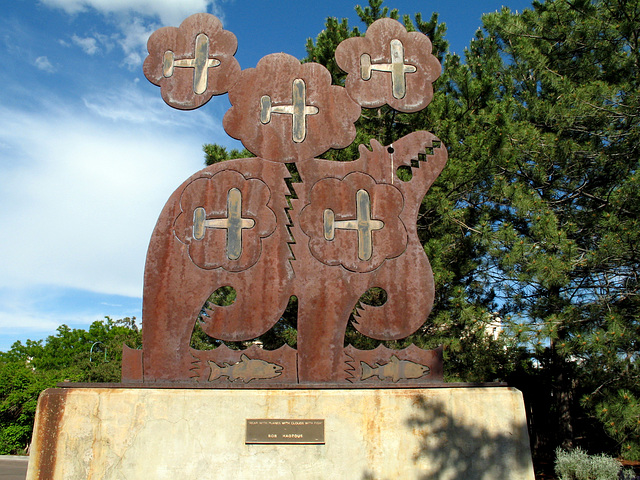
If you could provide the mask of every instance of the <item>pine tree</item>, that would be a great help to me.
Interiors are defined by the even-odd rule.
[[[637,360],[639,349],[638,294],[639,202],[638,181],[640,97],[639,72],[640,1],[549,0],[532,4],[534,8],[517,15],[507,10],[483,16],[484,32],[479,32],[467,53],[468,68],[475,79],[487,79],[494,101],[504,110],[496,120],[504,122],[492,136],[500,144],[490,160],[492,176],[485,187],[482,220],[474,226],[487,253],[484,261],[489,287],[496,293],[504,318],[511,318],[511,331],[518,341],[531,347],[552,389],[552,416],[547,415],[563,445],[570,446],[574,437],[585,432],[575,421],[578,400],[588,391],[592,402],[612,394],[619,388],[633,388],[637,393],[639,382]]]

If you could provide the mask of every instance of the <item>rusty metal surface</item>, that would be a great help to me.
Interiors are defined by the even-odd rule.
[[[174,229],[175,235],[180,242],[187,246],[189,257],[199,267],[205,269],[223,268],[228,271],[242,271],[254,265],[259,260],[263,241],[273,233],[276,227],[276,215],[268,206],[271,195],[270,188],[259,178],[246,178],[235,170],[226,169],[211,175],[203,174],[188,184],[182,191],[179,201],[181,212],[175,220]]]
[[[432,350],[423,350],[413,345],[400,351],[393,350],[380,346],[373,350],[362,351],[350,346],[346,347],[344,353],[347,358],[346,362],[349,367],[346,371],[348,381],[352,383],[372,384],[377,385],[380,381],[386,384],[397,384],[401,383],[424,384],[443,382],[443,347]]]
[[[432,83],[440,76],[441,67],[435,56],[431,55],[432,47],[429,38],[418,32],[407,32],[403,25],[388,17],[375,22],[368,28],[364,37],[355,37],[347,39],[338,46],[335,53],[336,60],[341,69],[348,73],[345,86],[351,97],[364,107],[371,108],[387,104],[395,109],[405,112],[416,112],[426,107],[433,97]]]
[[[196,320],[209,296],[220,287],[229,286],[235,289],[238,298],[229,306],[211,306],[199,327],[213,338],[229,341],[250,340],[268,331],[280,318],[289,301],[294,275],[290,262],[288,219],[286,213],[288,188],[284,179],[289,175],[285,165],[256,158],[229,161],[209,167],[189,178],[171,197],[161,214],[151,239],[147,258],[143,296],[143,324],[144,378],[153,381],[190,379],[192,357],[188,348]],[[229,258],[224,229],[206,228],[203,241],[192,238],[195,208],[204,207],[211,216],[226,216],[227,194],[232,187],[247,192],[242,207],[242,217],[254,220],[256,224],[251,230],[265,234],[243,235],[242,253],[238,259]],[[232,181],[214,182],[218,175],[227,175]],[[269,185],[269,194],[260,191],[263,185]],[[257,193],[250,191],[258,184]]]
[[[161,87],[161,95],[165,102],[174,108],[186,110],[198,108],[210,100],[212,96],[226,93],[235,82],[240,74],[240,67],[234,56],[237,49],[237,41],[235,35],[223,29],[220,21],[214,15],[199,14],[188,17],[179,27],[164,27],[156,31],[150,36],[147,46],[149,54],[143,65],[143,70],[146,77],[153,84]]]
[[[355,122],[360,117],[361,107],[350,97],[345,89],[331,84],[331,75],[325,67],[316,63],[301,64],[295,57],[282,53],[264,56],[254,68],[243,70],[239,80],[228,94],[232,107],[224,116],[223,124],[226,132],[233,137],[242,141],[246,148],[257,156],[269,160],[284,162],[298,162],[312,159],[332,148],[344,148],[352,143],[356,135]]]
[[[125,344],[123,346],[121,380],[124,383],[129,383],[143,380],[143,370],[142,363],[143,361],[142,350],[138,350],[132,349]]]
[[[160,389],[164,390],[179,389],[191,389],[195,390],[212,389],[222,389],[269,390],[273,389],[286,390],[333,390],[356,389],[363,390],[372,389],[376,390],[380,388],[380,384],[363,382],[345,384],[344,382],[292,383],[273,382],[268,383],[252,382],[247,383],[237,382],[231,386],[227,383],[214,383],[206,384],[190,381],[152,382],[145,382],[141,381],[129,383],[124,386],[131,389]],[[510,387],[506,382],[440,382],[419,384],[401,381],[397,383],[390,382],[384,385],[383,388],[403,390],[416,388],[425,389],[454,388],[485,388]],[[91,383],[60,382],[55,386],[60,389],[79,388],[94,389],[117,388],[123,388],[123,383]]]
[[[320,64],[303,64],[287,54],[267,55],[255,68],[242,71],[228,92],[232,106],[224,118],[224,129],[258,157],[219,162],[196,173],[176,190],[163,209],[151,239],[145,271],[142,353],[124,352],[122,378],[130,382],[177,382],[201,386],[241,388],[258,385],[424,385],[442,381],[442,350],[426,351],[413,346],[398,352],[382,347],[367,352],[343,346],[348,320],[363,294],[373,287],[384,289],[388,300],[380,306],[360,305],[353,326],[363,335],[380,340],[397,340],[410,335],[424,324],[433,305],[434,283],[430,265],[417,235],[416,222],[420,202],[447,162],[446,148],[433,134],[418,130],[385,147],[371,138],[371,149],[359,146],[360,157],[348,163],[314,159],[330,148],[346,148],[353,140],[360,107],[386,104],[403,111],[416,111],[428,104],[440,68],[424,35],[408,32],[396,21],[384,19],[372,24],[364,38],[347,39],[335,52],[341,67],[349,72],[346,88],[332,85],[330,73]],[[183,82],[175,91],[191,91],[194,96],[206,69],[209,85],[218,74],[228,81],[233,75],[218,69],[226,63],[209,67],[203,54],[189,53],[195,61],[178,64],[174,37],[184,35],[183,44],[203,49],[222,44],[229,46],[229,36],[210,15],[199,14],[184,21],[179,30],[160,30],[149,42],[150,60],[145,61],[145,75],[152,64],[162,73],[163,99],[168,81]],[[271,352],[255,345],[236,351],[223,346],[203,352],[189,348],[196,321],[207,335],[222,341],[249,341],[270,330],[281,317],[292,295],[298,299],[296,348],[284,347]],[[232,287],[238,296],[230,306],[207,304],[210,295],[221,287]],[[287,186],[289,162],[295,162],[300,179]],[[403,182],[398,175],[398,169],[411,169],[411,179]],[[214,30],[225,40],[219,42]]]
[[[345,269],[355,272],[369,272],[375,270],[387,259],[398,257],[405,251],[407,244],[406,230],[399,217],[403,207],[403,199],[401,191],[390,184],[379,184],[369,175],[356,171],[340,179],[334,177],[324,178],[313,184],[308,195],[309,204],[305,206],[300,214],[300,228],[310,238],[309,247],[311,253],[318,261],[329,266],[342,265]]]
[[[389,146],[383,146],[372,139],[373,152],[361,147],[360,158],[351,162],[338,163],[325,160],[314,160],[297,166],[303,182],[293,184],[299,199],[292,200],[291,229],[296,242],[292,247],[295,258],[293,265],[296,277],[293,289],[298,298],[298,374],[300,381],[335,381],[343,378],[344,362],[340,355],[349,316],[361,295],[372,287],[383,288],[387,294],[387,301],[380,307],[363,305],[353,327],[366,336],[381,340],[401,339],[416,331],[426,320],[433,303],[434,288],[431,267],[417,236],[416,220],[421,200],[446,163],[446,150],[433,134],[421,131],[412,133]],[[358,259],[359,244],[357,232],[346,230],[334,232],[336,239],[341,235],[340,249],[333,249],[323,233],[324,208],[351,209],[350,216],[355,214],[358,189],[368,190],[375,214],[378,203],[393,207],[377,218],[386,224],[382,230],[372,232],[374,253],[369,261]],[[351,200],[338,207],[343,181],[355,175]],[[326,182],[327,176],[336,187],[321,196],[312,195],[319,182]],[[411,181],[403,182],[397,176],[397,167],[410,166],[414,172]],[[400,213],[387,197],[389,191],[398,191],[402,199]],[[391,227],[395,230],[386,235],[378,235]],[[414,168],[411,161],[423,158]],[[315,219],[315,228],[308,227]],[[377,191],[373,186],[386,187]]]
[[[55,477],[57,453],[60,436],[63,435],[62,424],[68,391],[56,388],[50,388],[42,392],[39,397],[30,455],[28,471],[29,478],[47,479]]]
[[[206,351],[191,349],[192,360],[191,377],[196,382],[211,385],[227,385],[231,382],[249,384],[297,383],[296,350],[286,345],[274,351],[265,350],[255,345],[241,351],[230,349],[223,345],[214,349]]]

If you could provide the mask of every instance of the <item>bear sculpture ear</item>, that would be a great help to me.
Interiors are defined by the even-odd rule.
[[[240,67],[234,56],[237,49],[237,41],[234,34],[223,29],[220,20],[211,14],[199,13],[186,18],[179,27],[165,27],[156,31],[150,36],[147,46],[149,53],[142,68],[146,77],[151,83],[161,87],[161,95],[166,103],[175,108],[185,110],[196,109],[208,102],[212,96],[226,93],[237,80],[240,73]]]
[[[415,112],[427,107],[433,96],[432,83],[440,76],[441,66],[436,57],[431,54],[432,46],[428,37],[418,32],[407,32],[404,26],[397,21],[389,18],[384,18],[376,21],[368,28],[364,37],[353,37],[345,40],[338,45],[335,55],[338,65],[348,74],[345,85],[350,96],[361,106],[367,108],[374,108],[387,104],[393,108],[402,112]]]

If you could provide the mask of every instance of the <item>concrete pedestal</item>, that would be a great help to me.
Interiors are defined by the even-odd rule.
[[[234,479],[389,479],[534,480],[522,395],[519,391],[505,387],[487,388],[460,388],[341,390],[199,390],[108,388],[68,388],[47,390],[40,396],[27,479]],[[323,419],[325,424],[324,444],[246,444],[246,419]]]

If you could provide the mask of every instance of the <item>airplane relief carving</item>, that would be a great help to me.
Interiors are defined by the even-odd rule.
[[[161,87],[161,95],[165,102],[174,108],[186,110],[196,109],[209,101],[213,95],[219,95],[227,92],[240,71],[240,66],[234,56],[237,49],[237,40],[233,33],[223,30],[221,22],[213,15],[200,14],[190,16],[178,27],[163,27],[152,34],[148,43],[149,56],[145,60],[143,67],[144,74],[151,83]]]
[[[429,104],[441,68],[425,35],[408,31],[396,20],[382,19],[371,24],[364,37],[346,39],[336,50],[337,64],[348,73],[345,87],[332,85],[330,72],[320,64],[305,63],[283,53],[264,56],[255,68],[241,70],[234,57],[237,41],[211,14],[196,14],[186,19],[179,28],[164,27],[150,36],[144,70],[146,77],[161,88],[162,98],[174,108],[193,109],[202,106],[214,95],[228,93],[231,105],[222,122],[227,133],[242,142],[256,157],[226,161],[202,169],[178,187],[165,205],[152,235],[146,261],[143,300],[143,349],[123,351],[123,382],[167,382],[230,388],[259,385],[304,385],[379,386],[417,385],[442,381],[442,349],[423,350],[413,345],[400,351],[382,347],[367,351],[344,345],[345,333],[352,311],[358,305],[353,327],[365,336],[379,340],[399,340],[423,326],[432,308],[434,293],[433,273],[417,234],[416,222],[421,201],[447,162],[446,148],[431,132],[416,131],[385,147],[373,138],[369,147],[359,145],[359,157],[344,163],[316,158],[331,148],[345,148],[354,141],[361,108],[388,105],[402,112],[415,112]],[[206,351],[189,348],[196,321],[206,334],[220,341],[249,341],[276,326],[292,296],[298,299],[296,349],[286,346],[270,351],[255,345],[239,351],[223,345]],[[360,296],[375,286],[386,291],[387,301],[379,306],[359,305]],[[232,287],[238,296],[230,306],[209,304],[211,294],[222,287]],[[402,181],[396,173],[402,168],[413,170],[410,181]],[[292,182],[287,163],[294,163],[300,178]]]
[[[429,38],[418,32],[407,32],[403,25],[393,19],[385,18],[374,22],[367,30],[364,37],[353,37],[342,42],[336,49],[335,56],[339,67],[348,73],[345,86],[351,97],[364,107],[369,108],[377,107],[387,104],[397,110],[404,112],[416,112],[426,107],[433,98],[432,82],[440,76],[441,67],[437,59],[431,53],[432,47]]]
[[[179,203],[181,211],[175,221],[174,232],[179,241],[187,246],[189,258],[199,267],[205,269],[212,269],[220,267],[228,271],[242,271],[252,266],[258,261],[262,248],[262,239],[271,235],[276,227],[276,215],[268,206],[271,193],[268,187],[262,180],[254,178],[247,179],[241,174],[232,170],[224,170],[211,176],[203,176],[194,180],[182,190]]]
[[[332,148],[344,148],[352,143],[356,134],[355,121],[360,117],[361,109],[343,87],[331,85],[331,75],[325,67],[316,63],[301,64],[295,57],[282,53],[276,53],[262,58],[256,67],[244,70],[228,96],[232,106],[224,117],[223,126],[228,134],[241,141],[247,149],[259,157],[278,162],[306,162]]]

